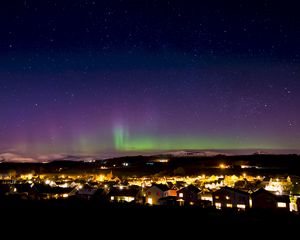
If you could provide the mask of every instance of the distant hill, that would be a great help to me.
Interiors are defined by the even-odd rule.
[[[77,161],[92,162],[100,160],[107,160],[122,158],[129,158],[136,159],[136,157],[140,158],[145,157],[145,158],[150,157],[150,158],[161,157],[172,158],[209,157],[226,156],[226,157],[257,155],[259,156],[264,155],[283,155],[300,154],[300,151],[294,150],[275,150],[269,149],[259,150],[255,149],[237,150],[185,150],[183,149],[181,150],[154,152],[137,153],[131,152],[120,152],[113,154],[104,153],[98,154],[72,154],[60,153],[41,155],[33,156],[29,156],[21,153],[15,152],[9,152],[9,151],[0,153],[0,163],[6,162],[21,163],[33,163],[37,162],[43,163],[55,161]]]
[[[182,150],[181,151],[177,151],[167,152],[161,155],[170,155],[176,157],[183,157],[188,156],[193,157],[193,156],[197,157],[201,157],[203,156],[207,157],[211,157],[219,155],[223,155],[227,156],[232,154],[224,153],[225,152],[210,151],[202,151],[192,150],[188,151]]]

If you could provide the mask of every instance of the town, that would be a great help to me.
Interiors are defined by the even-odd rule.
[[[99,171],[90,172],[69,170],[64,172],[65,166],[73,163],[50,163],[38,165],[38,169],[45,168],[49,165],[54,164],[52,171],[48,170],[41,172],[27,166],[17,170],[12,170],[10,165],[1,170],[0,177],[0,200],[40,201],[59,200],[72,200],[93,201],[100,205],[104,204],[117,203],[126,205],[131,204],[143,206],[185,206],[220,210],[229,209],[237,211],[247,211],[251,209],[266,209],[297,214],[300,207],[300,176],[281,173],[271,173],[267,175],[256,175],[252,170],[259,166],[243,165],[233,174],[229,171],[233,167],[224,162],[215,166],[214,174],[210,173],[194,174],[187,174],[182,166],[174,169],[173,174],[148,174],[140,177],[134,174],[120,174],[121,170],[128,171],[133,163],[129,158],[127,163],[122,159],[118,166],[114,161],[97,163]],[[171,159],[150,157],[150,161],[141,161],[150,168],[156,164],[161,167],[170,163]],[[89,163],[74,163],[88,166],[90,163],[93,169],[95,162]]]

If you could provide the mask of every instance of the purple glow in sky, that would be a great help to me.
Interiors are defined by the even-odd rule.
[[[14,1],[0,4],[1,43],[0,48],[0,151],[5,152],[20,152],[30,155],[41,155],[66,153],[71,154],[143,153],[187,149],[300,149],[300,102],[299,57],[300,18],[294,6],[264,1],[244,1],[200,3],[196,0],[187,5],[181,1],[54,1],[45,3],[28,0],[26,4]]]

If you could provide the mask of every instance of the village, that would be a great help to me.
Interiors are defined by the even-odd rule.
[[[77,200],[98,202],[99,205],[112,203],[141,205],[146,206],[187,206],[204,208],[223,209],[233,209],[239,211],[246,211],[250,209],[268,209],[277,211],[290,212],[297,214],[300,207],[300,177],[296,176],[275,175],[273,176],[254,176],[245,172],[239,175],[203,175],[184,176],[180,175],[176,176],[153,176],[135,177],[137,176],[119,177],[114,175],[112,169],[105,174],[82,174],[80,175],[55,173],[43,174],[37,174],[33,172],[26,174],[18,174],[14,173],[4,174],[0,174],[0,199],[19,200],[29,201],[34,200],[44,201],[51,200]],[[219,168],[227,168],[222,163]]]

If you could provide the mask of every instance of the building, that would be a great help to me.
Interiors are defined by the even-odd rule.
[[[12,185],[12,191],[8,194],[12,197],[22,199],[37,199],[38,197],[37,198],[38,193],[36,187],[27,183],[23,184],[16,184]]]
[[[253,193],[252,193],[251,197],[252,201],[252,208],[261,209],[271,209],[275,210],[278,209],[286,211],[290,210],[289,204],[290,206],[290,201],[289,196],[285,195],[277,195],[270,192],[262,188],[257,191]]]
[[[198,188],[193,185],[189,185],[188,187],[185,187],[177,191],[177,197],[180,204],[181,205],[191,205],[195,204],[198,200],[198,194],[200,191]]]
[[[112,202],[135,202],[138,200],[140,191],[139,189],[125,188],[124,189],[120,188],[112,188],[110,192],[108,194],[109,200]]]
[[[203,192],[199,192],[198,194],[198,198],[200,201],[200,205],[204,207],[211,207],[213,203],[213,197],[212,192],[208,192],[204,191]]]
[[[159,205],[159,199],[162,198],[174,195],[174,191],[175,191],[175,197],[176,195],[176,190],[171,190],[170,190],[168,186],[163,184],[155,184],[146,190],[146,203],[150,205]]]
[[[213,193],[213,206],[217,208],[217,209],[228,208],[236,208],[242,210],[248,209],[250,206],[250,194],[246,192],[232,188],[228,187],[224,187],[214,192]]]
[[[89,200],[93,198],[93,197],[97,191],[97,189],[90,186],[86,184],[84,187],[78,190],[75,196],[76,196],[76,198],[85,200]]]
[[[168,196],[166,197],[165,197],[158,199],[158,205],[173,206],[179,205],[178,204],[177,197],[175,196]]]
[[[68,198],[76,194],[77,190],[76,188],[66,187],[67,188],[57,187],[52,187],[48,185],[39,184],[35,184],[34,187],[36,189],[37,193],[37,198],[40,199],[59,199]]]

